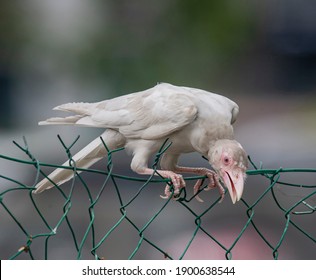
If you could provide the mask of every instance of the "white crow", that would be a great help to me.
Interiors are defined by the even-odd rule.
[[[226,97],[195,88],[181,87],[165,83],[161,83],[150,89],[95,103],[70,103],[58,106],[54,110],[70,112],[75,115],[61,118],[51,118],[38,124],[43,125],[71,125],[91,127],[106,128],[101,136],[107,146],[111,150],[123,147],[132,154],[131,169],[139,174],[153,174],[154,170],[148,167],[148,161],[159,149],[167,138],[173,143],[164,153],[160,161],[161,170],[157,170],[160,176],[171,179],[174,189],[174,196],[178,195],[181,188],[185,187],[185,181],[179,173],[190,173],[207,176],[209,180],[207,189],[218,187],[223,199],[224,190],[219,181],[221,179],[227,187],[233,203],[239,200],[242,196],[247,166],[247,156],[243,148],[234,138],[232,125],[236,120],[239,110],[238,105]],[[99,137],[73,156],[76,166],[82,168],[87,168],[107,155],[107,151]],[[176,164],[181,153],[188,153],[195,151],[206,157],[214,170],[203,168],[183,167]],[[48,176],[51,180],[60,185],[71,179],[74,174],[73,170],[58,168]],[[35,193],[39,193],[54,186],[49,180],[44,179],[36,185]],[[202,183],[202,178],[196,182],[193,193],[197,193]],[[166,185],[164,198],[168,198],[172,193],[169,185]],[[64,165],[69,165],[68,161]]]

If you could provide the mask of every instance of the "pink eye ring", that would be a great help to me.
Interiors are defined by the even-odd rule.
[[[226,165],[230,163],[230,158],[228,157],[224,157],[223,160]]]

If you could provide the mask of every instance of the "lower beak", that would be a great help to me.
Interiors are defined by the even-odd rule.
[[[238,201],[239,201],[242,195],[244,186],[244,179],[243,175],[241,171],[235,171],[234,169],[234,172],[224,171],[223,178],[225,184],[228,190],[232,200],[233,204],[237,203],[235,202]]]

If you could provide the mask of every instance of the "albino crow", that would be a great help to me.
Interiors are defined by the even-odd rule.
[[[75,115],[62,118],[51,118],[38,124],[43,125],[71,125],[106,128],[101,136],[107,146],[111,150],[123,147],[133,155],[131,166],[132,170],[139,174],[151,174],[155,171],[148,167],[148,159],[157,152],[167,138],[173,143],[163,155],[160,162],[161,170],[156,170],[162,177],[170,179],[174,187],[173,195],[179,194],[181,188],[185,187],[185,181],[179,173],[190,173],[207,176],[209,180],[207,189],[218,187],[223,198],[225,192],[219,181],[220,178],[227,187],[233,203],[239,200],[242,196],[247,166],[247,156],[243,148],[234,138],[232,125],[236,120],[239,110],[237,104],[225,97],[199,89],[184,87],[180,87],[165,83],[161,83],[147,90],[95,103],[70,103],[58,106],[54,110],[70,112]],[[76,154],[73,158],[77,167],[87,168],[108,154],[100,138],[98,137]],[[195,152],[195,150],[207,158],[212,167],[215,171],[204,168],[181,167],[177,165],[178,158],[183,153]],[[59,168],[52,172],[48,177],[59,186],[71,179],[74,175],[73,171]],[[39,193],[54,186],[49,180],[44,179],[36,185],[35,193]],[[194,193],[197,193],[203,181],[198,179],[194,187]],[[164,198],[170,197],[171,193],[169,185],[166,185]],[[68,161],[64,165],[69,165]]]

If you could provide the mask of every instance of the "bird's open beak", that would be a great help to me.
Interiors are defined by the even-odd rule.
[[[222,175],[222,177],[231,197],[233,204],[235,204],[237,200],[238,201],[239,201],[242,195],[244,186],[244,178],[243,174],[241,170],[236,170],[236,169],[232,171],[228,170],[230,171],[222,170],[224,171]]]

